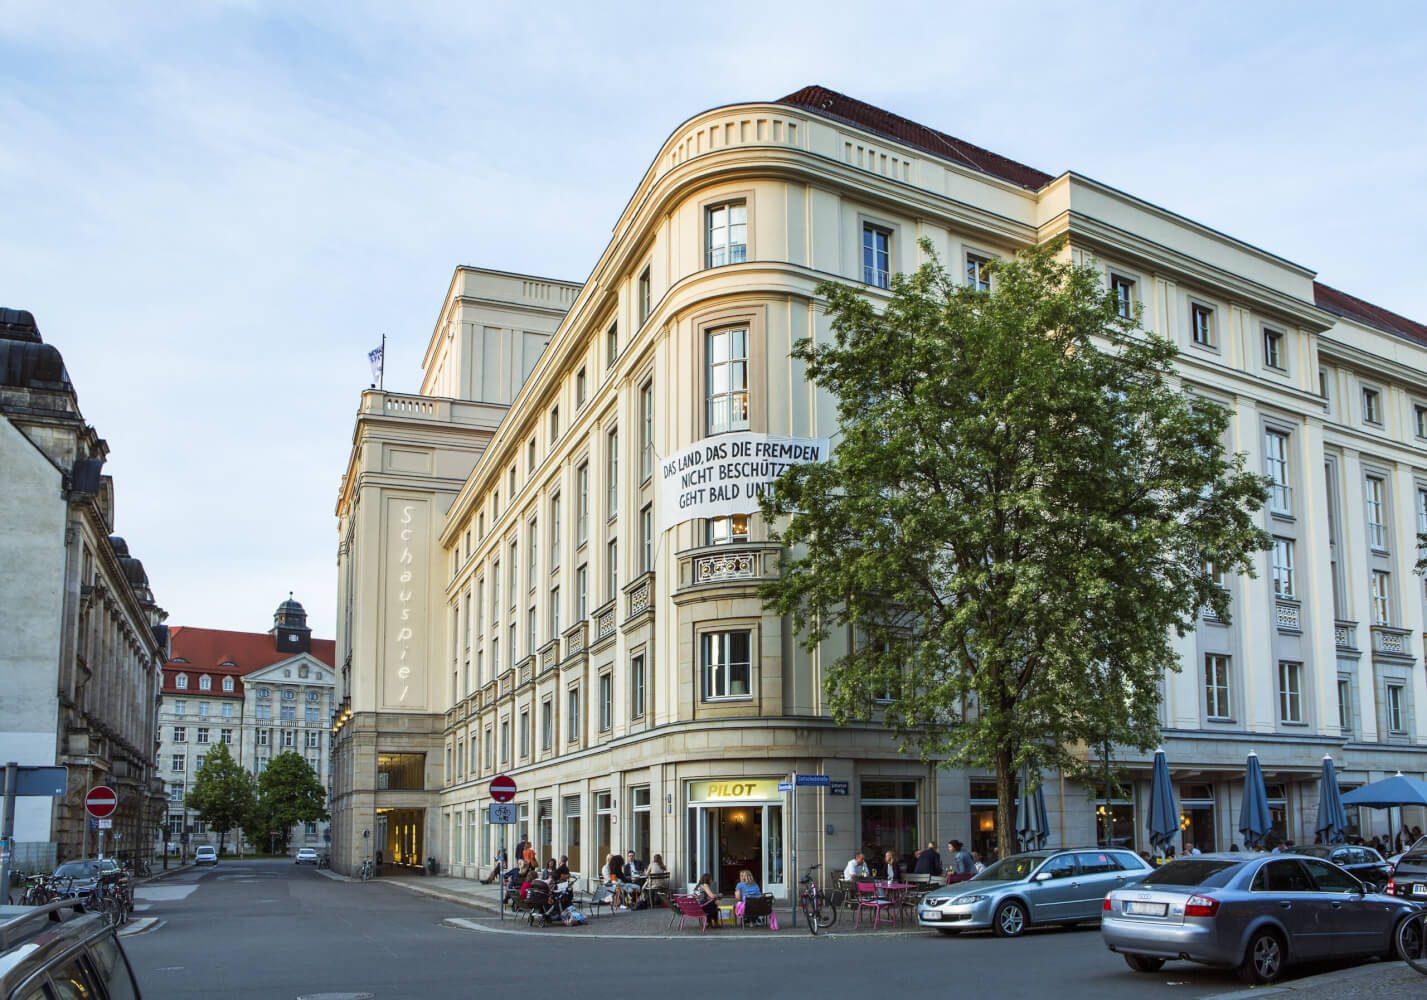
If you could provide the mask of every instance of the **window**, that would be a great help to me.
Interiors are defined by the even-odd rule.
[[[305,713],[304,717],[306,722],[313,723],[317,723],[320,721],[319,714],[319,708],[314,706],[309,706],[305,708]]]
[[[606,511],[608,520],[616,517],[618,512],[618,430],[611,430],[607,437],[607,495],[606,499],[607,507]]]
[[[576,374],[575,387],[575,401],[577,409],[583,406],[586,399],[587,391],[587,382],[586,369],[582,366]]]
[[[305,734],[305,745],[307,749],[315,749],[320,748],[320,733],[315,731],[310,731]]]
[[[225,702],[220,705],[221,711],[221,716],[224,718],[232,718],[234,715],[234,705],[230,702]]]
[[[588,463],[584,463],[579,466],[577,473],[577,516],[576,531],[577,547],[585,544],[588,538],[589,488],[589,472]]]
[[[267,703],[258,703],[255,707],[255,718],[260,719],[272,719],[272,706]]]
[[[1352,686],[1351,679],[1340,675],[1337,681],[1338,709],[1339,728],[1345,733],[1352,733]]]
[[[1396,684],[1387,684],[1386,689],[1386,704],[1388,729],[1391,733],[1405,733],[1403,702],[1404,698],[1404,686]]]
[[[519,716],[518,734],[519,744],[519,754],[522,759],[530,756],[530,714],[528,710],[522,710]]]
[[[528,523],[528,576],[527,585],[529,590],[533,591],[537,583],[539,569],[538,564],[538,544],[539,536],[537,518],[531,518]]]
[[[295,706],[289,705],[282,705],[280,711],[280,721],[296,721],[295,710]]]
[[[234,692],[234,680],[231,676],[222,678],[222,690],[225,692]]]
[[[1265,471],[1271,481],[1269,504],[1270,510],[1275,513],[1291,514],[1291,487],[1289,477],[1289,435],[1283,432],[1269,429],[1265,434]]]
[[[1390,583],[1390,572],[1374,570],[1371,575],[1371,600],[1373,624],[1385,626],[1391,625]]]
[[[536,439],[533,435],[529,440],[527,448],[527,479],[534,475],[537,464],[537,443]],[[467,544],[469,552],[469,531],[466,536],[468,540]]]
[[[285,700],[295,700],[297,694],[293,691],[289,689],[282,692],[282,698]]]
[[[177,715],[186,715],[186,701],[182,699],[177,699],[174,703],[174,713]]]
[[[630,673],[631,705],[631,717],[637,719],[642,718],[645,713],[645,659],[642,654],[632,657]]]
[[[491,641],[491,662],[495,673],[499,674],[501,670],[500,645],[500,641],[499,637],[493,637]]]
[[[551,638],[558,638],[561,632],[560,625],[560,588],[556,586],[551,588],[549,601],[550,631]]]
[[[538,644],[537,635],[537,626],[536,609],[532,604],[527,610],[527,654],[532,655],[536,650]]]
[[[711,700],[749,697],[751,693],[750,681],[751,673],[751,632],[746,630],[705,633],[702,637],[701,652],[704,700]]]
[[[561,541],[560,537],[561,519],[561,499],[558,493],[551,498],[551,523],[549,544],[550,548],[550,566],[552,571],[560,566],[560,559]]]
[[[281,735],[283,748],[291,748],[295,746],[295,731],[288,729],[283,729]]]
[[[568,867],[573,871],[579,871],[583,869],[581,849],[581,800],[579,795],[563,796],[562,805],[564,820],[564,852],[568,858]]]
[[[180,690],[186,690],[188,687],[188,675],[181,673],[176,675],[175,682],[175,687]]]
[[[1280,370],[1285,369],[1284,352],[1284,333],[1268,329],[1264,329],[1263,333],[1264,349],[1264,364],[1268,367]]]
[[[644,506],[641,510],[640,521],[640,539],[641,561],[640,568],[641,572],[648,572],[652,570],[653,527],[652,522],[652,504]],[[1422,493],[1423,498],[1427,498],[1427,493]]]
[[[747,208],[744,202],[735,202],[706,208],[706,268],[745,262],[747,258]]]
[[[209,691],[212,687],[211,677],[205,674],[200,676],[199,681],[199,690],[204,691]]]
[[[201,701],[197,703],[198,712],[198,716],[205,717],[209,715],[210,703],[205,701]]]
[[[600,673],[599,680],[599,728],[601,732],[609,731],[612,727],[612,675],[608,672]]]
[[[1414,421],[1414,429],[1415,435],[1419,438],[1427,438],[1427,406],[1419,404],[1415,404],[1413,409]]]
[[[1206,716],[1211,719],[1219,719],[1226,720],[1231,718],[1229,679],[1229,657],[1224,655],[1210,654],[1205,656],[1205,682]]]
[[[748,332],[746,327],[707,333],[706,337],[708,412],[708,434],[748,429]]]
[[[987,270],[989,259],[975,254],[967,253],[965,260],[966,285],[978,291],[989,291],[991,287],[990,275]]]
[[[270,743],[270,734],[271,730],[266,728],[257,729],[257,746],[268,746]]]
[[[171,758],[171,766],[170,770],[176,772],[183,772],[185,769],[185,757],[181,754],[174,754]]]
[[[882,288],[888,288],[890,281],[890,234],[886,229],[868,224],[863,226],[863,283]]]
[[[1213,318],[1213,310],[1209,307],[1197,304],[1191,304],[1191,338],[1194,344],[1207,347],[1215,347],[1215,340]]]
[[[747,542],[748,538],[748,514],[736,514],[729,516],[708,519],[706,530],[707,545]]]
[[[220,732],[220,740],[226,745],[232,745],[234,737],[234,731],[230,728],[223,728]]]
[[[509,669],[514,669],[517,657],[517,626],[513,620],[508,629]]]
[[[492,730],[488,727],[484,732],[484,766],[487,771],[493,769],[494,763],[494,742],[492,736]]]
[[[567,691],[567,741],[573,743],[579,740],[581,724],[580,719],[580,698],[578,685],[570,687]]]
[[[1115,299],[1117,313],[1122,319],[1133,319],[1134,295],[1135,280],[1117,274],[1111,273],[1110,278],[1110,287]]]
[[[653,460],[653,381],[644,383],[640,390],[641,440],[641,482],[647,480],[652,476]]]
[[[541,747],[542,751],[551,751],[553,743],[553,699],[547,698],[542,702],[540,719]]]
[[[318,702],[320,697],[319,691],[307,691],[305,697],[308,702]]]
[[[511,755],[511,744],[510,721],[507,717],[500,722],[500,760],[503,765],[509,763]]]
[[[1384,510],[1384,482],[1380,477],[1368,476],[1365,480],[1365,501],[1369,540],[1372,547],[1376,549],[1386,549],[1387,541]]]
[[[513,609],[517,603],[518,585],[518,542],[512,541],[509,547],[509,569],[508,578],[507,603]]]
[[[559,405],[552,407],[550,412],[549,423],[549,428],[551,447],[553,451],[555,441],[559,438],[560,428]]]
[[[175,726],[173,729],[173,742],[178,743],[186,743],[186,727],[182,726]]]
[[[587,604],[588,594],[587,586],[588,582],[587,565],[582,565],[577,568],[576,575],[576,598],[575,621],[583,621],[587,616],[588,608]]]
[[[1273,551],[1272,574],[1275,596],[1290,598],[1295,597],[1294,580],[1293,540],[1275,536],[1273,540]]]
[[[1417,493],[1417,529],[1419,533],[1427,534],[1427,489],[1419,489]],[[175,705],[181,715],[181,701]]]
[[[169,784],[169,801],[174,802],[181,802],[184,797],[182,782],[174,782]]]
[[[618,549],[616,540],[610,540],[607,544],[606,562],[607,568],[607,588],[605,597],[606,601],[614,600],[618,594]]]
[[[210,743],[210,731],[208,727],[198,727],[196,733],[196,741],[198,744],[205,745]]]
[[[499,620],[500,593],[501,583],[501,563],[497,560],[492,567],[491,606],[491,615],[493,622]]]
[[[619,352],[618,325],[617,322],[611,324],[607,331],[606,336],[607,357],[606,359],[607,367],[612,367],[617,359]]]
[[[1279,687],[1280,717],[1282,722],[1295,724],[1304,722],[1302,706],[1302,663],[1287,661],[1279,661]]]
[[[1373,424],[1381,424],[1380,392],[1375,389],[1363,387],[1362,394],[1363,418],[1365,422]]]
[[[493,491],[492,498],[492,513],[493,525],[499,516],[500,510],[500,494],[498,489]]]
[[[508,495],[513,504],[515,500],[518,486],[517,473],[517,467],[513,463],[509,470],[508,477]]]
[[[637,284],[637,293],[636,300],[638,323],[642,326],[650,314],[652,301],[651,294],[651,279],[650,270],[647,266],[639,276]]]

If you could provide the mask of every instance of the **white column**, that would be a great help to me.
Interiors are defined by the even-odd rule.
[[[1360,712],[1362,742],[1378,741],[1376,691],[1371,652],[1372,642],[1370,615],[1366,614],[1369,589],[1368,548],[1364,486],[1364,474],[1357,451],[1345,451],[1341,462],[1343,526],[1339,547],[1339,568],[1343,583],[1344,596],[1343,611],[1346,617],[1358,623],[1356,633],[1358,647],[1362,652],[1358,667],[1358,685],[1357,696]]]
[[[1238,591],[1242,596],[1239,607],[1235,609],[1235,619],[1241,639],[1241,655],[1235,658],[1243,680],[1244,699],[1243,727],[1246,732],[1274,732],[1276,728],[1276,666],[1273,647],[1275,605],[1272,596],[1272,551],[1257,555],[1257,579],[1244,579]],[[1264,466],[1257,405],[1252,400],[1241,398],[1238,402],[1237,414],[1231,426],[1231,450],[1246,452],[1246,467],[1256,472]]]
[[[1302,455],[1302,474],[1296,477],[1301,484],[1293,510],[1300,526],[1299,545],[1304,596],[1301,621],[1310,679],[1310,696],[1316,706],[1314,723],[1317,734],[1339,735],[1336,686],[1337,678],[1337,660],[1331,567],[1329,510],[1324,465],[1322,419],[1311,416],[1300,434],[1299,447],[1294,450],[1295,459]]]
[[[1424,642],[1423,579],[1415,574],[1414,567],[1418,556],[1417,537],[1417,500],[1418,484],[1413,468],[1399,463],[1394,468],[1390,515],[1394,523],[1393,541],[1393,622],[1411,631],[1405,639],[1406,647],[1416,662],[1410,674],[1412,689],[1412,730],[1414,742],[1420,745],[1427,743],[1427,680],[1423,667]]]

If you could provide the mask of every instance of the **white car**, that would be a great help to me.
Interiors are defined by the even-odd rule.
[[[315,849],[309,847],[305,847],[299,849],[295,857],[295,864],[310,863],[314,865],[318,864],[319,856]]]
[[[195,865],[211,864],[216,866],[218,859],[217,851],[214,847],[205,845],[197,848],[195,852],[194,861]]]

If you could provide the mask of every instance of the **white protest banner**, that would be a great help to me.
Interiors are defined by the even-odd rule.
[[[759,495],[790,466],[829,460],[830,439],[775,436],[751,432],[736,432],[704,439],[665,458],[660,465],[661,493],[661,533],[687,520],[757,512]]]

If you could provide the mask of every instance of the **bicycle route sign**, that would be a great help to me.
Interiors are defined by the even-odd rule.
[[[101,785],[91,789],[85,797],[85,807],[89,815],[102,819],[111,815],[117,809],[118,797],[114,790],[110,787]]]
[[[492,779],[489,788],[492,798],[498,803],[508,803],[514,799],[517,789],[515,781],[507,775],[501,775]]]

